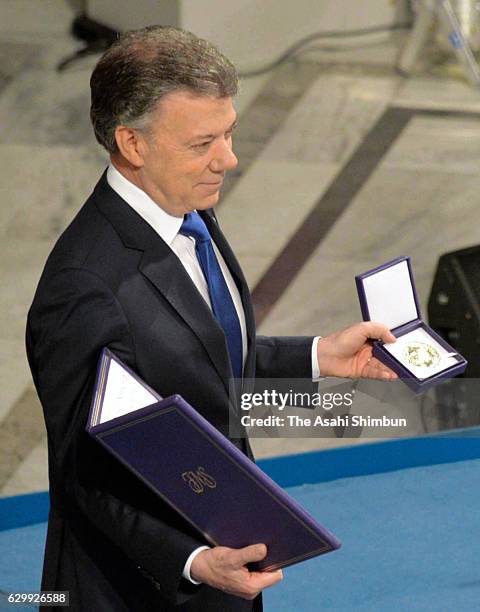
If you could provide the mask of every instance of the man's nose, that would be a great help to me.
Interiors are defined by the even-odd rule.
[[[225,141],[220,143],[215,151],[215,155],[210,163],[210,167],[213,172],[225,172],[233,169],[238,165],[238,160],[234,153],[232,149],[231,142]]]

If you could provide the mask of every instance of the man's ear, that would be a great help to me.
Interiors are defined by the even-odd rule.
[[[115,138],[120,154],[134,166],[134,167],[139,168],[144,165],[144,159],[143,155],[145,148],[145,144],[144,139],[140,133],[136,130],[122,125],[118,125],[115,130]]]

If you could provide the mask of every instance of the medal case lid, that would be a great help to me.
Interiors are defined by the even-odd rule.
[[[363,319],[375,321],[386,325],[391,331],[413,322],[421,320],[421,312],[413,276],[410,257],[402,256],[355,277]]]

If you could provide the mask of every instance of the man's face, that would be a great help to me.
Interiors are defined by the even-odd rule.
[[[154,112],[150,127],[144,135],[142,152],[143,165],[139,173],[142,188],[150,195],[154,201],[172,215],[181,216],[195,209],[202,210],[214,206],[219,198],[219,193],[226,171],[234,168],[238,162],[232,151],[232,132],[236,123],[236,114],[230,97],[195,96],[184,92],[176,92],[166,96]]]

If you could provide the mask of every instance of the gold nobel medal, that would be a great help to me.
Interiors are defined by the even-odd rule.
[[[404,351],[405,360],[412,366],[424,368],[430,368],[439,364],[440,360],[440,353],[434,346],[424,342],[415,341],[407,344]]]

